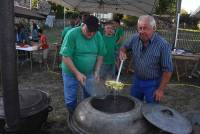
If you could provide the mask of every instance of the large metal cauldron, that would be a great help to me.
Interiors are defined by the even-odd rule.
[[[48,94],[42,91],[38,90],[19,90],[19,94],[20,110],[20,123],[19,130],[15,133],[24,134],[33,134],[38,132],[43,124],[44,124],[48,116],[48,113],[53,110],[51,106],[49,106],[50,100],[50,98]],[[0,97],[0,133],[7,133],[5,129],[5,117],[3,101],[3,97]]]
[[[142,103],[138,100],[130,96],[117,96],[109,95],[101,98],[97,97],[91,97],[86,99],[79,104],[76,109],[72,117],[69,121],[69,126],[74,133],[81,134],[146,134],[149,130],[149,126],[143,117],[141,113],[141,111]]]

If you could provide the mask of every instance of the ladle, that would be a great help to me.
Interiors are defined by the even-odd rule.
[[[116,80],[116,82],[119,82],[119,79],[121,72],[124,60],[121,60],[120,66]]]
[[[124,60],[121,60],[120,66],[116,80],[116,82],[119,82],[119,79],[121,72]],[[116,89],[114,92],[114,103],[116,103],[116,97],[119,93]]]
[[[114,81],[110,80],[112,81],[107,81],[106,80],[105,85],[113,89],[117,90],[121,90],[123,87],[123,83],[119,82],[119,79],[121,72],[124,60],[121,60],[120,66],[119,69],[116,80]],[[113,93],[115,94],[119,92],[117,92],[117,91]]]

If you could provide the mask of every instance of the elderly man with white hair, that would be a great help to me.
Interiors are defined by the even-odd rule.
[[[148,15],[142,15],[144,16],[140,16],[138,20],[137,27],[138,32],[134,34],[130,40],[124,45],[120,48],[120,58],[121,60],[126,59],[126,50],[131,49],[133,55],[134,67],[135,72],[134,74],[133,81],[131,89],[131,95],[143,101],[145,100],[148,103],[155,103],[159,101],[163,98],[165,88],[169,81],[170,80],[173,69],[171,50],[170,44],[162,37],[157,33],[156,32],[156,24],[155,20],[152,16]]]

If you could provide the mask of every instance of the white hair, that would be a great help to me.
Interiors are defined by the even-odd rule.
[[[138,25],[140,21],[147,21],[151,27],[156,29],[156,22],[153,16],[147,15],[144,15],[140,16],[138,20]]]

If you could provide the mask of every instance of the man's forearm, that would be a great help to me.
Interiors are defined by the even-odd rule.
[[[161,83],[160,84],[159,89],[164,90],[169,82],[172,74],[171,72],[163,72],[162,77]]]
[[[76,75],[79,71],[77,70],[72,61],[70,57],[66,57],[62,56],[64,57],[62,58],[64,63],[66,64],[72,73]]]

